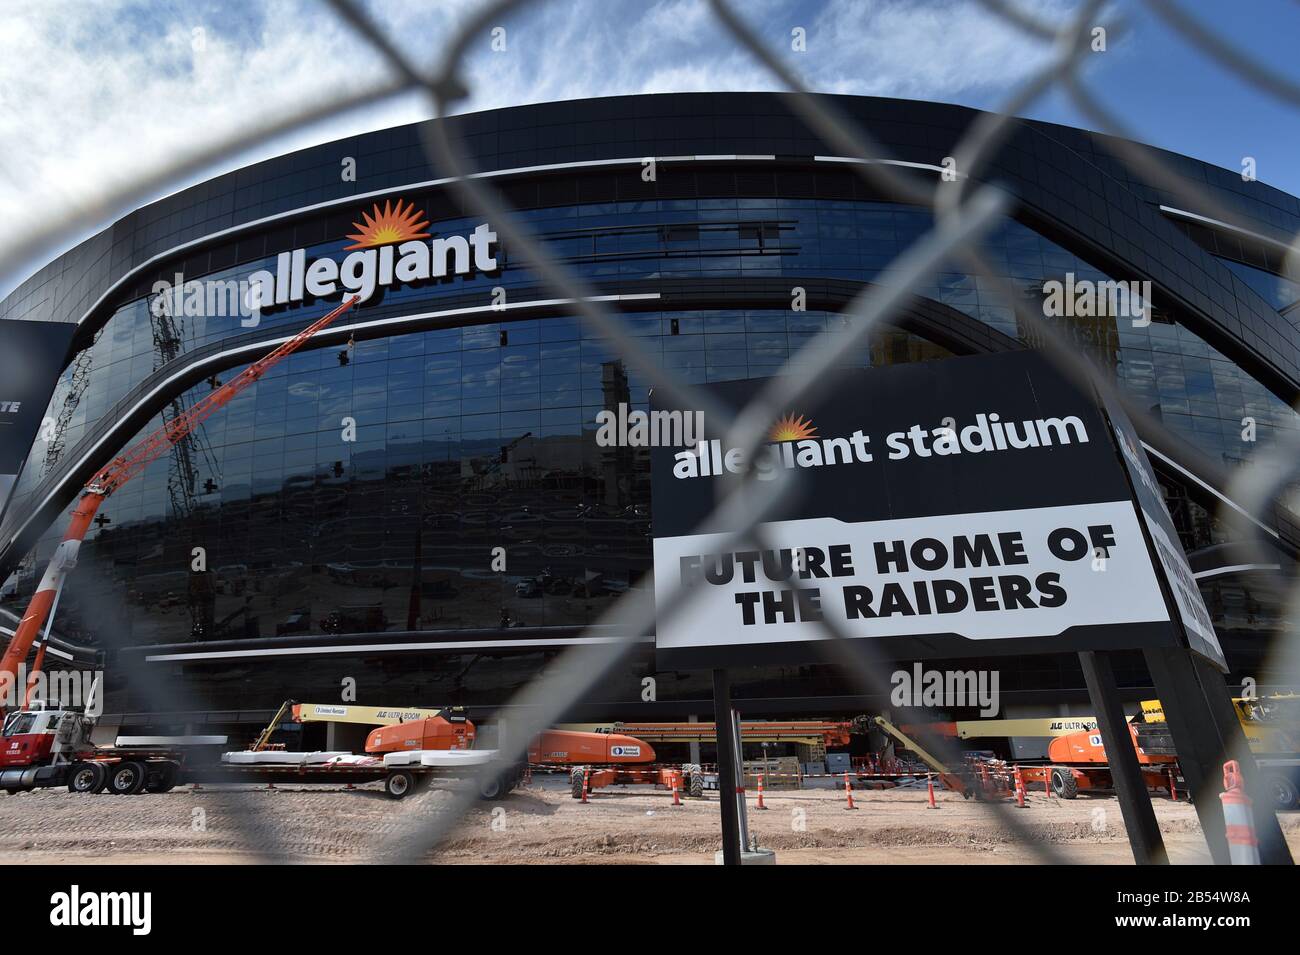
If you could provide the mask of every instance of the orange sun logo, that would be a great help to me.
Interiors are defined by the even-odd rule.
[[[354,222],[353,227],[359,231],[354,234],[348,234],[347,238],[354,240],[354,244],[345,247],[345,251],[357,250],[391,244],[408,240],[429,238],[429,233],[420,231],[428,227],[428,222],[410,202],[404,207],[400,199],[394,208],[390,200],[385,202],[383,209],[376,203],[371,214],[362,213],[363,223]]]
[[[797,417],[792,414],[788,414],[776,422],[769,432],[769,439],[777,442],[797,440],[814,437],[817,429],[810,420],[801,416]]]

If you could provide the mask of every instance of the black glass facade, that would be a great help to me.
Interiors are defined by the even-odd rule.
[[[304,350],[284,362],[106,503],[59,610],[59,633],[73,645],[110,652],[160,645],[254,647],[279,638],[303,646],[361,634],[368,646],[414,634],[475,644],[474,649],[432,648],[168,664],[201,709],[256,710],[337,687],[341,673],[358,679],[370,699],[389,694],[408,702],[500,703],[556,652],[508,648],[510,634],[590,625],[627,589],[648,586],[653,513],[646,452],[596,446],[596,413],[621,403],[646,408],[648,384],[613,348],[562,306],[497,314],[484,307],[498,287],[513,305],[553,297],[507,244],[500,249],[501,272],[387,289],[341,321],[358,329],[352,341]],[[508,176],[501,188],[552,252],[602,292],[642,295],[621,317],[652,361],[690,383],[777,375],[826,324],[846,321],[833,307],[792,310],[789,288],[821,282],[891,283],[895,258],[931,226],[929,212],[872,196],[844,169],[776,173],[740,159],[687,166],[648,189],[633,166],[625,199],[616,172]],[[275,310],[252,326],[231,315],[160,315],[149,290],[158,279],[240,280],[292,248],[339,259],[368,200],[294,216],[189,249],[131,275],[101,319],[86,323],[81,349],[62,377],[47,414],[61,426],[35,444],[2,529],[39,507],[129,409],[145,408],[137,437],[159,426],[247,363],[221,353],[300,328],[335,304],[325,300]],[[1230,470],[1300,423],[1273,380],[1220,350],[1195,309],[1157,291],[1154,320],[1144,328],[1127,318],[1059,318],[1074,342],[1175,435]],[[1041,298],[1046,281],[1144,278],[1111,263],[1090,243],[1020,215],[999,224],[986,241],[987,261],[1029,299]],[[951,264],[914,291],[920,299],[1011,347],[1033,340],[983,280]],[[812,710],[852,691],[826,667],[754,671],[737,691],[782,712]],[[1233,645],[1267,640],[1278,611],[1246,576],[1207,580],[1207,603]],[[877,331],[868,348],[842,359],[847,367],[948,358],[957,346],[905,324]],[[1198,487],[1162,470],[1173,514],[1189,551],[1225,540]],[[1003,689],[1026,694],[1082,688],[1074,661],[1043,657],[1004,666]],[[467,234],[483,219],[464,214],[443,189],[396,191],[428,216],[433,235]],[[50,525],[0,597],[0,610],[19,611],[66,518]],[[640,678],[655,673],[648,653],[601,689],[609,716],[640,710]],[[707,698],[700,675],[658,674],[662,702]],[[1292,287],[1266,270],[1223,259],[1260,293]],[[742,306],[739,289],[765,281],[780,292]],[[169,373],[202,361],[203,377],[164,388]],[[219,219],[194,213],[168,235],[184,237]],[[280,177],[247,186],[259,195],[289,186]],[[116,697],[123,710],[148,709],[141,697]],[[100,457],[135,440],[118,433]],[[505,548],[506,571],[490,567],[497,547]],[[1143,683],[1136,661],[1127,682]],[[196,211],[214,201],[196,194]]]

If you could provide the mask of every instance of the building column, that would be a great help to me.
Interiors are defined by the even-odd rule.
[[[700,745],[698,741],[693,741],[689,743],[689,762],[697,764],[701,763],[700,749]],[[698,715],[692,714],[688,716],[688,722],[693,723],[699,723]]]

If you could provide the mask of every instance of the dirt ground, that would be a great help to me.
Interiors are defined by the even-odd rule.
[[[377,848],[450,802],[450,793],[433,789],[394,803],[372,785],[352,790],[335,787],[177,789],[162,795],[74,795],[60,789],[0,797],[0,863],[228,863],[276,860],[299,862],[359,862],[376,860]],[[1022,834],[985,806],[940,791],[937,810],[928,809],[924,790],[857,791],[857,811],[847,811],[841,790],[769,791],[765,813],[751,808],[750,825],[760,845],[774,849],[779,863],[829,864],[1024,863],[1044,861],[1033,845],[1046,846],[1062,862],[1124,864],[1132,862],[1116,799],[1102,796],[1065,801],[1031,792],[1027,810],[1004,802],[1005,814],[1025,826]],[[569,796],[566,778],[541,775],[499,803],[482,803],[464,820],[439,857],[443,863],[550,863],[711,864],[719,842],[719,805],[715,793],[673,808],[670,795],[645,788],[601,789],[587,806]],[[1156,797],[1153,802],[1172,860],[1181,863],[1209,861],[1192,806]],[[1300,813],[1282,819],[1292,850],[1300,855]]]

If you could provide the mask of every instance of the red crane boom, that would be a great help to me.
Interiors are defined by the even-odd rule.
[[[31,601],[0,662],[0,716],[4,715],[16,686],[18,669],[29,653],[41,629],[52,616],[67,575],[75,565],[79,548],[98,509],[108,496],[159,458],[242,391],[258,380],[271,368],[352,307],[358,298],[351,296],[334,309],[249,366],[244,371],[197,402],[184,414],[173,419],[103,467],[85,485],[64,536],[53,556]],[[45,648],[43,640],[39,645],[24,699],[26,703],[42,665]]]

